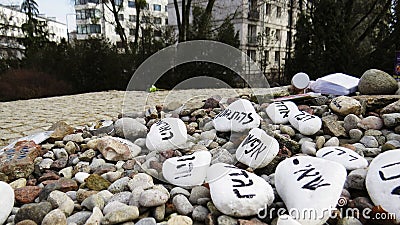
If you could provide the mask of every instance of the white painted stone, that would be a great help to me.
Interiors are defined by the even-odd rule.
[[[165,179],[172,184],[179,186],[192,186],[199,185],[203,184],[206,177],[207,170],[209,167],[211,160],[211,153],[208,151],[199,151],[187,156],[169,158],[163,163],[162,172]]]
[[[272,203],[274,199],[274,195],[272,187],[262,178],[254,174],[225,163],[218,163],[211,166],[207,171],[207,176],[206,180],[209,184],[210,188],[211,199],[218,210],[227,215],[238,217],[256,215],[260,210],[265,208]]]
[[[371,199],[375,205],[379,205],[386,211],[390,213],[395,213],[397,222],[400,222],[400,148],[395,150],[391,150],[380,154],[372,160],[367,173],[366,180],[366,187],[368,192]]]
[[[302,134],[305,135],[312,135],[319,131],[321,129],[322,125],[322,121],[318,116],[312,115],[308,113],[303,111],[299,111],[299,112],[291,114],[289,120],[290,124]]]
[[[317,151],[316,156],[320,158],[322,158],[340,163],[341,164],[348,170],[352,170],[364,168],[368,167],[368,161],[353,150],[343,147],[324,147]]]
[[[249,134],[243,141],[239,146],[235,154],[238,161],[249,166],[253,168],[261,168],[267,166],[275,157],[279,151],[279,144],[276,139],[266,134],[266,132],[261,129],[257,128],[253,128],[249,133]]]
[[[14,191],[10,185],[4,182],[0,181],[0,201],[1,205],[0,210],[0,224],[6,223],[5,222],[10,214],[14,205]]]
[[[232,131],[236,132],[240,132],[254,128],[260,126],[261,118],[256,112],[250,101],[243,99],[239,99],[231,104],[214,118],[213,123],[214,126],[217,131],[224,132]]]
[[[302,225],[302,224],[292,218],[291,216],[287,215],[281,215],[278,217],[277,224],[278,225]]]
[[[303,225],[321,225],[325,223],[331,214],[330,209],[334,209],[341,194],[343,186],[345,182],[347,173],[345,168],[341,164],[331,161],[319,158],[307,156],[299,156],[286,159],[277,165],[275,176],[275,186],[278,193],[284,202],[291,216]]]
[[[187,130],[185,125],[183,121],[177,118],[165,118],[152,125],[148,134],[146,138],[146,145],[149,150],[154,151],[164,151],[170,149],[175,149],[179,148],[185,144],[187,140]]]
[[[274,102],[272,103],[266,108],[266,112],[269,118],[276,124],[284,124],[289,122],[290,114],[293,113],[298,113],[299,111],[295,103],[294,103],[290,101],[282,101],[278,102]]]

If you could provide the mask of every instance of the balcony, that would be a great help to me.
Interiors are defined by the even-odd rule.
[[[260,14],[258,10],[250,10],[248,14],[248,18],[249,20],[258,21],[260,18]]]
[[[257,46],[258,44],[258,37],[254,35],[250,35],[252,36],[248,36],[247,39],[247,44],[250,46]]]

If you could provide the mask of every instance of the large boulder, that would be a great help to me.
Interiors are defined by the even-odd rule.
[[[393,94],[399,89],[398,84],[396,80],[391,76],[385,72],[375,69],[370,69],[365,72],[360,79],[358,86],[358,88],[361,94],[371,95],[378,94]]]

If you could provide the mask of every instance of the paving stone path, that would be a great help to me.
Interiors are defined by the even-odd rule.
[[[194,97],[204,96],[206,98],[215,95],[219,95],[223,97],[230,97],[252,93],[251,89],[192,89],[188,90],[158,91],[153,93],[149,93],[142,91],[130,91],[128,100],[124,102],[125,91],[113,91],[90,93],[66,96],[6,102],[0,102],[0,148],[7,145],[11,140],[42,131],[46,130],[55,122],[62,120],[73,126],[81,126],[102,119],[111,119],[117,117],[124,109],[124,112],[143,111],[146,105],[165,104],[171,101],[177,101],[183,103]]]

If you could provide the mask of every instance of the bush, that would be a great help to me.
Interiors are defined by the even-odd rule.
[[[72,89],[71,85],[64,81],[55,78],[45,73],[32,70],[22,69],[17,69],[11,70],[0,76],[0,101],[8,101],[21,99],[25,99],[45,97],[68,94],[72,93]]]

